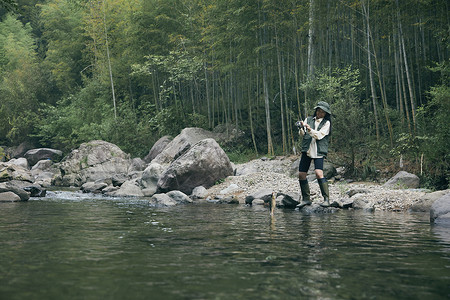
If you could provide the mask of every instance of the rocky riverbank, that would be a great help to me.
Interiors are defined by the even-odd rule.
[[[242,174],[238,176],[229,176],[223,181],[213,186],[206,191],[207,197],[212,200],[234,199],[241,203],[245,203],[245,198],[249,195],[256,194],[263,190],[272,191],[278,195],[283,194],[291,195],[294,200],[299,200],[299,185],[295,173],[299,158],[292,156],[270,159],[264,158],[255,160],[235,166],[235,171]],[[335,202],[343,208],[351,202],[353,207],[371,211],[429,211],[432,204],[435,200],[441,197],[450,191],[429,192],[429,190],[414,188],[406,188],[400,185],[387,186],[383,183],[365,182],[353,182],[345,180],[335,181],[333,177],[330,181],[330,201]],[[319,203],[322,199],[317,181],[310,179],[311,198],[313,202]],[[278,206],[284,205],[278,201]]]
[[[185,128],[176,138],[164,137],[154,145],[145,159],[131,157],[116,145],[103,141],[94,141],[84,143],[63,158],[61,151],[44,148],[28,150],[24,155],[5,162],[0,162],[0,201],[26,201],[30,197],[43,197],[47,188],[55,189],[68,187],[77,188],[86,193],[102,194],[111,197],[134,197],[148,199],[150,205],[159,206],[170,206],[197,201],[254,205],[267,205],[275,199],[277,208],[294,209],[299,201],[299,186],[297,178],[298,156],[286,156],[271,158],[264,157],[241,164],[232,164],[217,141],[226,142],[227,136],[197,128]],[[360,209],[368,211],[416,211],[429,212],[433,203],[449,191],[432,192],[419,188],[419,179],[416,175],[401,171],[392,178],[383,183],[353,182],[344,179],[343,170],[325,161],[324,172],[330,183],[330,201],[333,207],[323,208],[319,205],[322,197],[312,169],[308,173],[313,204],[302,209],[303,212],[326,213],[341,209]],[[444,205],[447,209],[450,213],[450,202]],[[438,216],[447,211],[445,208]]]

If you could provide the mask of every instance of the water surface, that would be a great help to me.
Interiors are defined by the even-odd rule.
[[[70,193],[50,193],[50,197],[18,203],[0,203],[0,299],[450,299],[450,229],[430,226],[428,214],[421,214],[344,211],[332,214],[305,215],[297,211],[276,210],[274,220],[270,219],[267,208],[205,203],[165,208],[150,207],[145,200],[110,199]]]

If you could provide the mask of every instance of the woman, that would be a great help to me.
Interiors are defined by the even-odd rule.
[[[300,122],[299,134],[303,137],[302,146],[302,154],[299,166],[299,173],[298,175],[302,198],[302,201],[297,206],[299,209],[305,206],[311,204],[310,195],[310,191],[307,179],[307,173],[312,160],[314,161],[315,173],[324,201],[320,205],[324,207],[330,206],[329,199],[329,191],[327,181],[323,174],[323,169],[324,159],[328,152],[328,142],[331,131],[331,112],[329,104],[323,101],[320,101],[315,108],[314,116],[307,117],[304,121]]]

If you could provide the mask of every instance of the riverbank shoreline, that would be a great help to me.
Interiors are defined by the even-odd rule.
[[[292,194],[299,201],[299,184],[292,167],[297,157],[277,157],[273,159],[262,158],[235,165],[235,172],[246,169],[248,173],[237,176],[229,176],[221,182],[207,189],[206,197],[212,200],[228,199],[233,198],[241,204],[245,204],[245,198],[262,190],[269,189],[278,194]],[[402,212],[411,211],[426,212],[430,210],[432,203],[438,198],[449,192],[449,190],[433,192],[426,189],[417,188],[387,187],[382,183],[374,182],[360,182],[349,180],[337,180],[329,178],[330,202],[336,201],[342,203],[358,200],[364,201],[368,210]],[[312,202],[321,202],[322,198],[317,180],[310,180],[311,198]]]

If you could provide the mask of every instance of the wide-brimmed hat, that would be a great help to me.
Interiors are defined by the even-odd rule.
[[[321,108],[323,110],[327,113],[331,115],[331,111],[330,107],[328,103],[324,101],[319,101],[317,105],[314,108],[315,111],[317,108]]]

